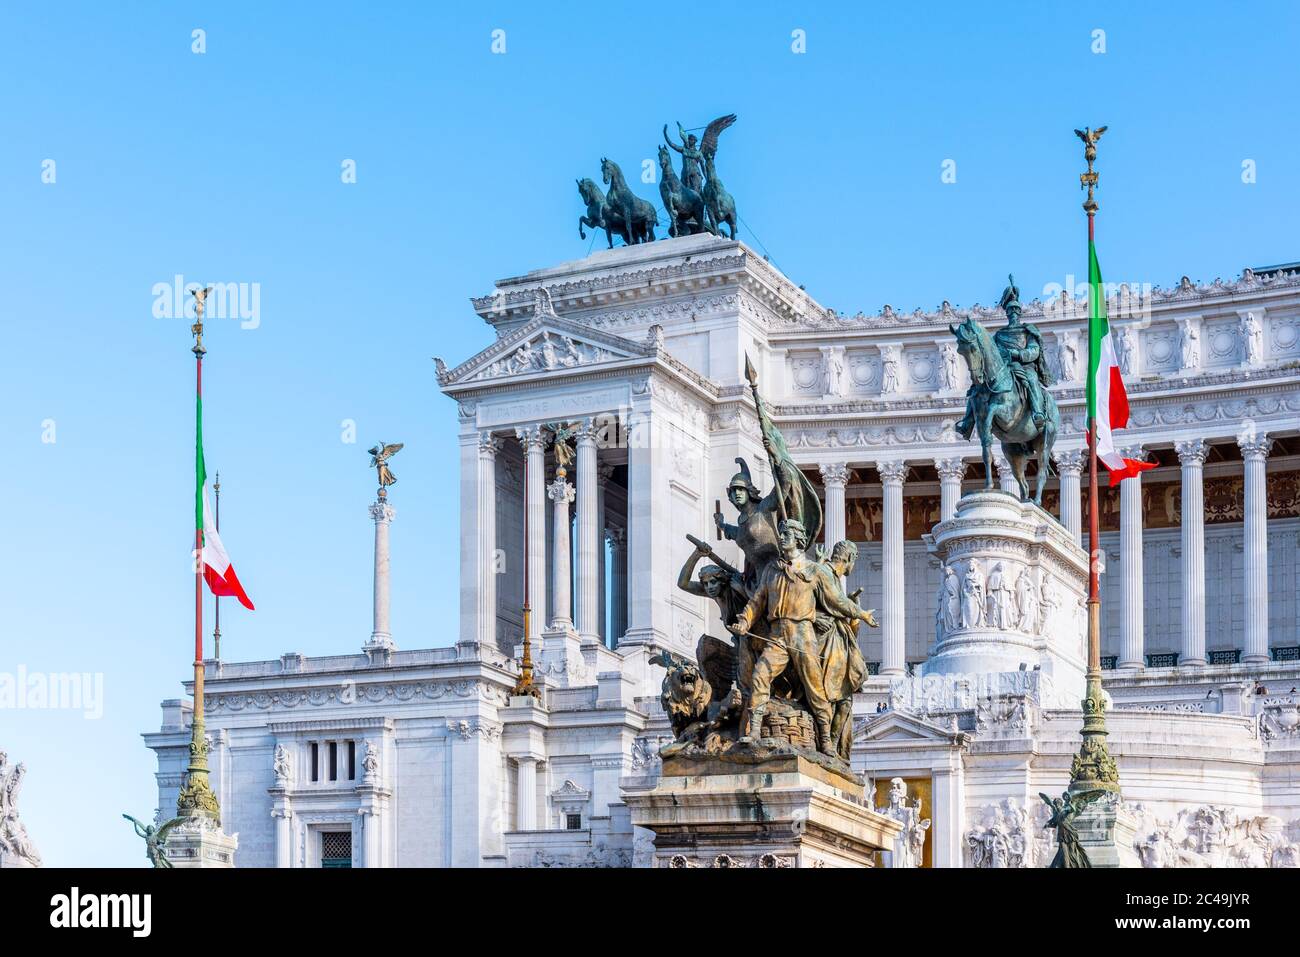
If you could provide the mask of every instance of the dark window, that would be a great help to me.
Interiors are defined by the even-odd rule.
[[[322,832],[321,837],[321,868],[352,868],[352,834],[348,831],[342,832]]]
[[[348,762],[348,780],[355,780],[355,772],[356,768],[355,761],[356,754],[355,749],[355,741],[350,740],[347,742]]]
[[[881,666],[881,662],[877,661],[867,662],[868,674],[871,675],[879,675]]]
[[[317,743],[313,742],[310,746],[310,758],[311,764],[310,779],[313,783],[319,781],[319,748]]]
[[[1117,660],[1117,656],[1102,656],[1100,660],[1100,665],[1103,670],[1113,670],[1116,668]]]
[[[566,827],[570,830],[580,830],[582,826],[581,818],[581,814],[566,814]]]
[[[337,780],[338,763],[337,742],[330,741],[328,747],[329,767],[328,778],[331,782]]]
[[[1209,664],[1239,664],[1241,651],[1238,649],[1227,650],[1213,651],[1209,652]]]
[[[1159,654],[1148,654],[1146,657],[1148,667],[1157,668],[1176,667],[1178,659],[1178,653],[1163,653]]]
[[[1300,646],[1290,646],[1286,647],[1276,647],[1272,649],[1273,660],[1278,661],[1291,661],[1300,660]]]

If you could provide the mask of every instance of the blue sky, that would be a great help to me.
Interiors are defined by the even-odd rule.
[[[741,233],[825,305],[849,312],[994,302],[1011,269],[1028,295],[1086,270],[1077,126],[1103,124],[1098,245],[1107,280],[1169,284],[1295,259],[1300,138],[1291,109],[1300,27],[1287,3],[1229,10],[1213,4],[807,4],[480,4],[452,14],[431,3],[44,3],[0,8],[0,639],[0,671],[102,673],[103,717],[64,710],[0,710],[0,748],[30,767],[21,807],[31,835],[50,865],[142,863],[142,849],[120,813],[149,817],[155,800],[154,761],[138,735],[159,725],[159,700],[180,695],[192,643],[193,364],[186,321],[153,316],[156,282],[256,282],[261,298],[256,329],[226,319],[208,324],[205,388],[207,463],[222,474],[223,538],[258,610],[223,607],[223,651],[231,660],[356,651],[369,635],[373,479],[364,450],[377,440],[407,443],[394,461],[393,633],[402,648],[450,644],[455,635],[458,524],[454,406],[436,391],[432,355],[459,363],[492,339],[467,303],[499,278],[583,255],[575,177],[598,175],[602,154],[633,171],[654,154],[664,122],[696,127],[727,111],[741,118],[723,137],[718,167],[749,228]],[[341,183],[341,163],[355,160],[357,183]],[[192,53],[192,30],[206,30],[206,53]],[[806,54],[791,52],[793,30],[806,31]],[[944,160],[956,161],[956,183],[941,182]],[[342,441],[344,419],[357,423],[356,444]],[[490,50],[496,29],[505,31],[506,53]],[[53,159],[55,182],[42,183],[43,161]]]

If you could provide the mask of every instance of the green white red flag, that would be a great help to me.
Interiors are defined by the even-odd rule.
[[[1155,464],[1124,458],[1115,447],[1113,432],[1128,426],[1129,405],[1108,322],[1104,289],[1094,242],[1089,241],[1089,366],[1086,390],[1089,422],[1096,431],[1096,455],[1108,470],[1112,486],[1147,469],[1153,468]]]
[[[200,557],[202,574],[212,594],[219,596],[233,596],[250,611],[254,608],[235,572],[216,528],[207,494],[205,465],[202,434],[202,403],[200,390],[196,407],[196,529],[200,534],[201,548]]]

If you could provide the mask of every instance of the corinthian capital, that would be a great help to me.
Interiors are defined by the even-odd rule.
[[[1185,466],[1192,465],[1199,467],[1203,465],[1208,451],[1208,446],[1201,438],[1175,442],[1175,449],[1179,457],[1181,464]]]
[[[819,467],[824,485],[829,486],[836,485],[842,487],[846,484],[849,474],[849,467],[842,463],[827,463]]]
[[[516,436],[526,452],[541,451],[545,450],[546,432],[540,424],[516,428]]]
[[[1059,474],[1080,474],[1087,462],[1087,450],[1080,448],[1062,449],[1054,450],[1053,455]]]
[[[1256,433],[1252,430],[1245,430],[1236,438],[1244,460],[1248,461],[1263,460],[1267,458],[1272,445],[1272,440],[1264,433]]]
[[[889,460],[877,462],[876,467],[884,485],[896,484],[900,485],[905,481],[909,468],[902,460]]]
[[[955,479],[960,480],[964,478],[966,470],[966,462],[959,458],[936,459],[935,464],[936,470],[941,479]]]

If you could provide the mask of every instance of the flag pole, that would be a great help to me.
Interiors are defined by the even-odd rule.
[[[220,807],[208,781],[208,746],[205,733],[204,708],[203,614],[203,528],[202,515],[205,474],[202,439],[202,361],[206,351],[202,342],[204,301],[208,291],[194,292],[196,303],[196,320],[191,329],[196,344],[192,348],[196,361],[196,520],[194,555],[195,597],[194,701],[193,705],[189,763],[186,778],[178,796],[177,816],[184,818],[207,818],[220,825]]]
[[[1089,402],[1087,417],[1089,459],[1088,527],[1089,539],[1089,576],[1087,606],[1087,662],[1085,698],[1082,703],[1084,717],[1080,752],[1073,758],[1069,790],[1074,793],[1101,790],[1119,792],[1117,768],[1107,748],[1108,732],[1104,716],[1105,703],[1100,664],[1100,598],[1099,577],[1101,558],[1099,538],[1099,520],[1096,411],[1094,402]],[[1084,141],[1087,171],[1080,174],[1081,187],[1088,191],[1083,207],[1087,216],[1089,255],[1089,349],[1096,348],[1091,326],[1096,320],[1097,309],[1105,307],[1096,300],[1104,294],[1093,276],[1095,217],[1099,207],[1094,195],[1099,176],[1092,166],[1096,158],[1096,142],[1105,126],[1096,131],[1076,132]],[[1090,355],[1088,394],[1095,394],[1095,384],[1092,379],[1098,366],[1098,357]]]
[[[214,659],[221,661],[220,642],[221,635],[220,628],[220,595],[214,595],[214,630],[213,634],[214,644]],[[219,533],[220,519],[220,483],[218,470],[215,475],[214,485],[215,513],[214,520],[216,529]]]

